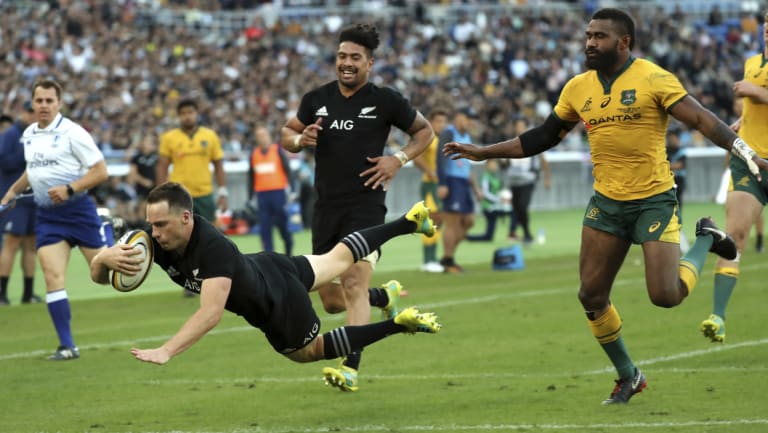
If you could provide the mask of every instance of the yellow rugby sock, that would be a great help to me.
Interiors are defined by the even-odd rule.
[[[608,310],[600,317],[594,320],[588,320],[591,331],[596,338],[616,369],[619,377],[622,378],[633,377],[635,372],[635,367],[631,359],[621,336],[622,321],[615,307],[611,304]]]
[[[597,319],[588,321],[591,331],[600,344],[604,344],[612,342],[616,340],[620,337],[621,327],[621,319],[613,304],[611,304],[606,312]]]
[[[698,281],[699,277],[699,270],[693,263],[683,260],[681,260],[679,267],[679,271],[680,279],[686,287],[690,296]]]

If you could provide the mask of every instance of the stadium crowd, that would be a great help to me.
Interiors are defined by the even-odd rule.
[[[176,125],[175,107],[180,98],[195,98],[200,105],[201,123],[217,131],[229,160],[246,159],[254,141],[252,132],[256,123],[265,125],[274,134],[294,114],[303,93],[335,78],[334,63],[337,31],[345,23],[367,19],[360,15],[342,16],[331,14],[313,20],[251,13],[252,20],[242,28],[203,27],[197,15],[170,26],[158,20],[157,8],[187,6],[189,2],[74,0],[63,2],[0,2],[0,77],[0,112],[10,113],[30,98],[31,85],[37,77],[51,75],[66,85],[64,112],[89,130],[108,159],[128,161],[145,135],[155,135]],[[549,9],[502,8],[492,14],[483,9],[462,8],[452,15],[432,18],[422,3],[403,3],[402,13],[374,19],[383,36],[372,76],[375,84],[396,87],[424,114],[438,107],[469,108],[477,112],[480,142],[492,142],[514,135],[512,118],[524,117],[536,124],[549,114],[563,84],[569,77],[583,71],[583,31],[585,14]],[[758,14],[724,18],[717,13],[692,18],[681,8],[669,11],[647,8],[632,10],[638,24],[638,44],[634,55],[649,58],[676,74],[690,93],[725,121],[733,120],[732,83],[741,77],[744,58],[760,49]],[[244,10],[261,2],[219,1],[213,9]],[[585,141],[573,133],[559,148],[585,149]],[[702,138],[683,134],[684,144],[707,145]],[[586,14],[592,2],[584,1],[573,8]]]

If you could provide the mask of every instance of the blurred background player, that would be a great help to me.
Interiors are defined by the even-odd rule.
[[[473,119],[477,116],[471,108],[465,108],[458,111],[454,114],[453,123],[447,126],[439,136],[438,160],[437,169],[439,183],[438,194],[442,204],[443,238],[443,256],[440,261],[445,273],[459,273],[465,270],[455,261],[455,256],[458,246],[474,223],[474,202],[473,195],[479,195],[472,173],[470,161],[461,159],[453,159],[442,154],[442,146],[448,142],[471,143],[470,131],[473,125]]]
[[[292,255],[293,237],[288,226],[288,215],[287,211],[288,199],[287,190],[293,183],[292,174],[285,152],[279,144],[273,142],[266,126],[258,125],[254,130],[256,145],[251,153],[249,174],[250,184],[258,205],[259,231],[264,251],[274,251],[273,234],[273,227],[277,227],[284,244],[286,255]]]
[[[423,263],[421,267],[421,271],[437,273],[443,272],[443,267],[437,260],[437,248],[440,238],[440,228],[442,221],[439,214],[441,206],[437,191],[438,187],[437,165],[439,136],[448,124],[448,112],[441,109],[437,109],[430,112],[428,119],[434,132],[435,136],[427,149],[413,160],[414,165],[423,172],[421,183],[421,196],[429,209],[438,229],[433,237],[421,236],[423,248]]]
[[[146,198],[149,192],[156,184],[156,179],[157,173],[156,168],[158,160],[157,143],[155,134],[148,133],[141,137],[136,153],[131,158],[129,166],[128,182],[133,185],[137,199],[136,206],[136,220],[129,222],[129,226],[145,227],[146,207]]]
[[[217,207],[214,200],[212,175],[209,166],[213,164],[216,181],[218,187],[217,194],[219,198],[227,197],[226,178],[223,166],[224,155],[219,137],[214,130],[198,124],[199,119],[198,104],[190,99],[182,99],[177,105],[177,113],[180,126],[161,135],[156,170],[156,183],[160,184],[169,180],[180,183],[189,190],[193,198],[193,211],[213,224],[216,219],[215,212]],[[193,293],[183,290],[183,296],[194,297]],[[169,173],[169,167],[172,163],[174,169]]]
[[[41,298],[34,294],[34,277],[36,266],[35,239],[34,230],[36,207],[32,198],[17,201],[13,209],[8,210],[0,215],[0,229],[3,234],[2,249],[0,253],[0,305],[10,305],[7,295],[9,279],[17,252],[21,247],[21,257],[20,262],[23,275],[23,293],[21,299],[21,304],[42,302]],[[11,186],[25,171],[24,146],[21,138],[24,131],[34,120],[34,114],[31,103],[25,102],[15,122],[0,134],[0,191],[7,191]]]
[[[186,187],[192,195],[194,203],[194,212],[210,222],[214,221],[216,208],[213,191],[213,183],[210,167],[213,164],[217,187],[217,197],[227,196],[226,177],[223,167],[223,150],[218,136],[214,130],[198,124],[199,120],[198,104],[190,99],[183,99],[178,104],[176,110],[180,126],[161,135],[156,170],[156,183],[160,184],[169,180],[180,183]],[[173,169],[169,174],[169,167],[172,163]]]
[[[768,78],[768,67],[765,60],[768,55],[768,25],[763,25],[763,52],[754,55],[745,60],[743,79],[733,84],[733,90],[736,97],[743,99],[741,117],[730,127],[746,142],[753,146],[759,156],[768,158]],[[726,200],[726,232],[734,238],[739,252],[744,251],[752,225],[762,218],[763,209],[768,201],[768,171],[761,170],[762,181],[758,180],[744,161],[738,158],[730,158],[730,167],[732,183],[732,190],[728,192]],[[712,314],[700,324],[700,329],[704,336],[713,342],[724,342],[726,334],[725,328],[726,308],[738,281],[740,270],[740,259],[728,260],[720,258],[715,265]],[[768,10],[763,17],[768,20]]]
[[[485,162],[485,166],[480,181],[480,198],[482,210],[486,222],[485,227],[485,233],[478,235],[467,235],[466,239],[469,241],[492,241],[495,233],[497,219],[502,213],[502,205],[501,194],[503,183],[499,171],[499,162],[493,158]]]
[[[667,134],[667,144],[666,148],[667,158],[674,176],[676,197],[677,196],[681,224],[683,223],[682,216],[683,199],[686,186],[687,164],[687,151],[685,147],[681,145],[681,140],[679,131],[675,129],[671,129]],[[688,251],[690,245],[682,229],[680,235],[680,249],[683,254]]]
[[[522,227],[524,244],[529,245],[533,242],[533,238],[530,225],[530,207],[537,181],[542,173],[544,186],[548,191],[551,186],[551,174],[548,162],[543,153],[532,157],[508,160],[506,173],[507,183],[512,193],[512,213],[510,217],[508,236],[510,240],[518,240],[517,231],[518,226]],[[515,134],[520,135],[529,129],[529,122],[524,118],[517,118],[514,123]]]

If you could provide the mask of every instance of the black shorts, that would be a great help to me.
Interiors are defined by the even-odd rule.
[[[356,231],[385,223],[386,206],[379,204],[360,204],[337,206],[316,206],[312,222],[312,242],[313,254],[322,254],[329,251],[345,236]]]
[[[276,253],[268,252],[258,253],[257,261],[261,264],[260,268],[265,279],[270,286],[269,292],[273,302],[270,318],[261,328],[274,349],[283,354],[295,351],[307,345],[318,335],[320,328],[320,321],[313,307],[308,292],[314,283],[315,275],[308,260],[303,256],[295,256],[291,257]]]

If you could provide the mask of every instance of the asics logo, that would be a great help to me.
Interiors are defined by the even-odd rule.
[[[598,219],[599,212],[599,208],[594,207],[589,209],[585,217],[589,219],[596,220]]]
[[[650,233],[652,233],[656,231],[661,226],[661,222],[659,221],[658,221],[649,226],[648,231]]]
[[[611,97],[609,95],[607,98],[603,99],[603,100],[600,105],[601,108],[605,108],[611,101]]]

